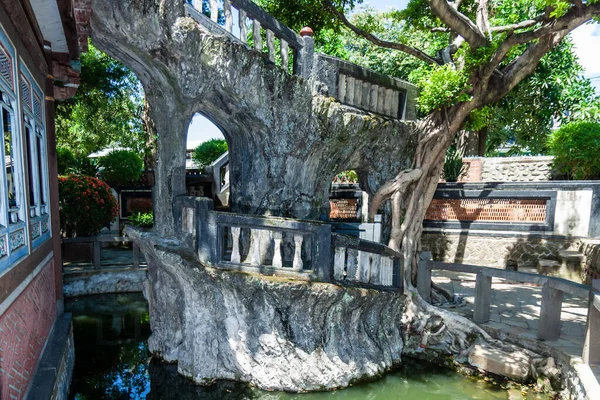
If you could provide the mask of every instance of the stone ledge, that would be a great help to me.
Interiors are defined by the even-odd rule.
[[[119,270],[90,271],[66,274],[63,275],[63,292],[65,297],[69,297],[96,294],[120,293],[141,292],[146,278],[146,269],[123,269]]]
[[[74,351],[73,331],[71,321],[72,318],[70,313],[65,313],[56,319],[55,324],[42,355],[26,398],[30,400],[67,399],[69,391],[75,356]]]

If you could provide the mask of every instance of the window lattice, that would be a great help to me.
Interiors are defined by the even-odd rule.
[[[434,199],[426,213],[425,219],[435,221],[470,221],[513,222],[545,223],[546,219],[546,200],[542,199]]]
[[[12,89],[13,86],[12,64],[12,60],[7,51],[0,44],[0,75]]]
[[[21,94],[21,98],[22,104],[23,104],[29,109],[31,109],[31,100],[32,96],[31,89],[30,85],[26,78],[25,79],[22,75],[20,80]]]
[[[33,110],[35,117],[39,119],[40,120],[42,120],[42,110],[41,101],[39,97],[34,93],[33,98]]]

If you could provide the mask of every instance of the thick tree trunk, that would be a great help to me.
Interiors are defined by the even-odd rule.
[[[404,280],[407,287],[416,285],[416,266],[425,214],[434,194],[439,181],[447,150],[466,117],[474,107],[471,103],[463,103],[448,109],[434,111],[424,119],[418,122],[415,128],[418,132],[419,140],[412,169],[400,172],[393,181],[387,183],[373,196],[380,201],[388,197],[391,201],[393,217],[392,230],[388,246],[404,254],[405,275]],[[378,207],[379,203],[375,201],[372,205],[370,214]],[[390,186],[394,191],[389,191]]]

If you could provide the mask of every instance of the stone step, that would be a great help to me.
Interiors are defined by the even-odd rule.
[[[562,250],[558,252],[558,257],[560,261],[569,262],[584,262],[586,257],[585,256],[585,255],[575,250]]]
[[[538,258],[537,269],[537,273],[544,275],[546,275],[551,272],[555,272],[559,270],[561,266],[561,262],[560,262],[556,260],[548,259],[544,259],[540,258],[539,260]]]

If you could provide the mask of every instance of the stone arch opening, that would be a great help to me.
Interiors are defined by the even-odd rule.
[[[229,148],[231,141],[226,138],[222,129],[204,114],[197,112],[193,117],[188,127],[186,146],[186,189],[187,195],[199,197],[203,196],[213,198],[216,208],[228,209],[230,205],[230,175]]]

